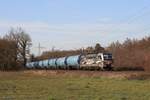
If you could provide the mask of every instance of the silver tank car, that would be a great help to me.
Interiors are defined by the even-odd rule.
[[[80,67],[80,60],[82,55],[74,55],[76,56],[71,56],[67,57],[66,62],[68,70],[69,69],[79,69]]]
[[[56,69],[57,68],[56,63],[57,59],[49,59],[48,66],[49,69]]]
[[[56,60],[56,64],[57,68],[64,69],[66,69],[67,68],[66,63],[66,61],[67,57],[61,57],[63,58],[59,58]]]

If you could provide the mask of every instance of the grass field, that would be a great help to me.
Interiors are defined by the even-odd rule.
[[[107,77],[98,75],[93,76],[89,76],[92,75],[87,73],[85,75],[83,74],[67,74],[63,72],[59,74],[56,72],[48,72],[44,71],[40,72],[40,71],[36,72],[30,71],[27,71],[23,72],[1,72],[0,75],[0,100],[150,100],[150,81],[149,79],[143,80],[136,80],[138,79],[131,80],[121,77]],[[96,73],[100,73],[102,72],[98,72]],[[107,72],[110,73],[112,72]]]

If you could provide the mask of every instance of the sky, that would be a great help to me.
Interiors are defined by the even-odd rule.
[[[43,48],[42,51],[50,50],[53,48],[63,50],[76,49],[89,46],[93,46],[97,43],[99,43],[103,46],[106,47],[112,42],[119,40],[120,42],[124,41],[127,37],[132,39],[133,38],[141,39],[146,36],[150,36],[150,19],[149,21],[150,15],[150,0],[0,0],[0,36],[5,35],[12,27],[15,28],[20,27],[26,31],[30,35],[32,39],[32,44],[31,52],[38,56],[38,44],[40,43]]]

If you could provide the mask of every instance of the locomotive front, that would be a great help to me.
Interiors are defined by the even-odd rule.
[[[110,53],[99,53],[98,56],[99,57],[101,62],[100,63],[101,66],[100,67],[105,70],[112,70],[112,65],[113,61],[112,54]]]

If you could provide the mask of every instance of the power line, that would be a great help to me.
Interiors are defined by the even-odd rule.
[[[123,20],[120,20],[119,22],[120,24],[115,27],[113,25],[111,28],[119,29],[120,26],[126,24],[130,24],[134,22],[135,21],[137,21],[137,19],[143,17],[141,16],[145,16],[148,12],[149,15],[150,9],[149,10],[150,7],[147,3],[147,5],[143,7],[139,10],[129,17]],[[140,13],[143,12],[142,14]],[[148,10],[147,11],[147,9],[148,9]],[[114,29],[114,31],[115,31],[115,30]]]
[[[130,23],[134,20],[144,15],[146,13],[143,13],[141,16],[141,12],[146,12],[144,11],[147,10],[149,8],[150,8],[149,4],[146,4],[145,6],[138,10],[133,14],[131,15],[127,18],[119,21],[120,22],[126,22]],[[148,1],[150,0],[146,0]]]
[[[136,19],[140,18],[146,15],[146,14],[150,14],[149,11],[150,13],[150,10],[149,10],[145,12],[144,10],[149,8],[150,6],[146,7],[144,7],[142,11],[141,9],[141,12],[144,12],[142,14],[137,14],[132,17],[134,18],[130,18],[129,21],[130,22],[126,22],[129,24],[135,21],[135,20],[138,21]],[[140,10],[139,12],[140,13]]]
[[[45,47],[42,47],[40,44],[39,42],[38,47],[34,47],[37,48],[38,48],[38,54],[40,57],[41,53],[41,49],[45,49]]]

